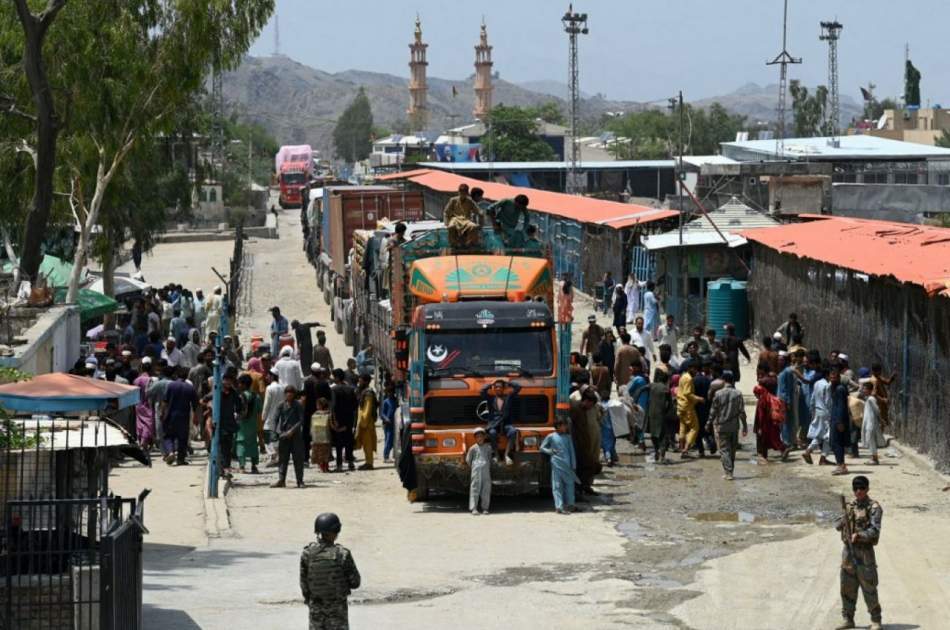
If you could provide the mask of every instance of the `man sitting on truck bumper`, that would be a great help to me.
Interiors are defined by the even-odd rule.
[[[484,385],[481,391],[482,398],[487,402],[487,431],[493,448],[497,457],[498,447],[498,435],[503,432],[506,437],[507,441],[504,460],[507,465],[513,465],[511,455],[517,444],[518,431],[512,424],[512,406],[521,389],[520,385],[499,379],[492,383]],[[506,394],[506,388],[510,388],[510,392]]]

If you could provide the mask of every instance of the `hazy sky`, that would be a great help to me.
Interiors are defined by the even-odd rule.
[[[509,81],[551,79],[566,83],[567,39],[560,22],[568,3],[555,0],[278,0],[281,52],[301,62],[331,72],[354,68],[408,76],[408,48],[417,11],[422,19],[431,76],[458,80],[471,74],[480,21],[484,15],[494,53],[495,69]],[[778,68],[764,65],[781,50],[782,0],[578,0],[574,10],[588,12],[590,33],[580,41],[581,87],[585,92],[606,94],[610,98],[648,101],[664,98],[683,88],[687,101],[729,92],[747,82],[777,83]],[[790,69],[790,76],[811,85],[827,82],[827,45],[818,40],[819,21],[836,18],[844,24],[839,50],[841,92],[860,100],[859,86],[874,81],[878,97],[902,94],[904,44],[911,43],[911,58],[922,73],[922,101],[950,105],[950,55],[946,53],[947,25],[950,21],[950,1],[898,4],[890,0],[789,0],[789,51],[805,62]],[[265,56],[274,50],[273,18],[250,53]]]

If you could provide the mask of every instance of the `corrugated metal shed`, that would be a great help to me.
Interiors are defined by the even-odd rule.
[[[747,243],[746,239],[739,235],[739,231],[757,228],[774,228],[782,224],[765,214],[742,203],[734,197],[720,208],[707,213],[726,238],[730,247],[737,247]],[[683,246],[693,246],[723,244],[723,240],[707,218],[701,216],[688,222],[683,229]],[[661,234],[643,237],[643,244],[649,250],[657,250],[680,246],[679,229]]]
[[[496,171],[519,171],[523,172],[545,170],[553,171],[558,170],[567,170],[566,161],[502,162],[482,162],[423,162],[418,165],[423,168],[434,169],[453,172],[466,172],[495,170]],[[578,161],[578,170],[641,169],[675,168],[675,160],[621,160],[591,161]]]
[[[784,159],[793,160],[892,159],[912,159],[941,158],[950,159],[950,149],[865,135],[840,136],[840,147],[831,146],[829,137],[799,138],[789,138],[784,141]],[[775,139],[720,143],[725,154],[729,155],[731,151],[761,155],[761,159],[778,159]]]
[[[785,225],[778,228],[746,230],[740,233],[745,238],[781,252],[874,276],[889,277],[923,287],[929,294],[950,297],[950,229],[892,222],[836,217],[825,217],[821,220]]]
[[[421,169],[378,177],[380,181],[407,180],[424,187],[441,192],[451,192],[456,190],[460,184],[465,183],[472,187],[479,187],[484,190],[485,198],[494,201],[526,194],[530,200],[529,209],[536,212],[567,218],[581,223],[606,226],[616,229],[621,229],[676,217],[678,212],[633,204],[627,204],[553,192],[481,181],[430,169]]]

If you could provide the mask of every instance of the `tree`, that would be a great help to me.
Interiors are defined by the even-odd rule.
[[[885,110],[894,110],[898,109],[897,103],[894,99],[888,98],[878,101],[873,96],[865,102],[864,113],[864,119],[876,121],[881,118]]]
[[[535,118],[539,118],[545,122],[562,126],[566,124],[566,118],[559,103],[555,101],[548,101],[538,106],[529,108]]]
[[[553,148],[538,136],[538,121],[532,108],[499,105],[491,109],[489,117],[489,131],[481,141],[483,154],[489,155],[489,159],[501,161],[549,161],[557,158]]]
[[[807,88],[801,85],[799,81],[793,79],[788,87],[793,100],[794,137],[813,137],[817,135],[830,135],[832,128],[830,116],[828,97],[828,89],[824,86],[817,86],[814,95],[809,95]]]
[[[41,244],[48,224],[53,203],[53,182],[56,159],[56,148],[60,125],[43,55],[44,47],[49,30],[57,16],[66,4],[66,0],[48,0],[43,11],[37,14],[32,12],[26,0],[14,0],[15,11],[23,32],[22,66],[32,99],[34,113],[29,113],[21,108],[16,94],[0,93],[0,105],[6,114],[18,116],[32,123],[35,131],[32,147],[24,138],[20,150],[26,151],[32,156],[36,173],[34,178],[32,199],[25,221],[19,267],[28,279],[35,281],[42,258]]]
[[[360,87],[358,93],[344,111],[338,120],[333,132],[333,140],[337,156],[347,162],[356,162],[368,158],[372,148],[372,138],[374,126],[370,103],[364,89]]]
[[[605,127],[616,135],[619,141],[609,148],[618,159],[668,159],[676,154],[680,138],[680,121],[683,121],[682,137],[684,154],[717,154],[720,150],[720,143],[736,139],[736,133],[746,126],[746,117],[729,113],[718,101],[704,110],[685,103],[682,118],[678,107],[671,112],[658,109],[651,109],[605,119]],[[624,137],[630,141],[624,142]]]
[[[943,129],[940,136],[935,139],[935,145],[941,147],[946,148],[950,148],[950,130]]]
[[[66,301],[76,300],[80,274],[88,253],[91,229],[98,223],[106,193],[137,141],[151,139],[168,130],[177,110],[188,104],[193,94],[201,89],[211,67],[222,71],[237,65],[273,11],[274,0],[233,0],[211,3],[186,0],[133,0],[115,5],[105,15],[97,3],[75,3],[63,21],[64,41],[58,43],[66,58],[62,72],[72,90],[71,111],[77,126],[67,158],[71,192],[70,201],[81,229]],[[111,276],[104,278],[105,292],[110,293]]]
[[[920,87],[921,73],[908,58],[905,65],[905,92],[904,97],[905,105],[909,107],[914,106],[919,107],[921,102]]]

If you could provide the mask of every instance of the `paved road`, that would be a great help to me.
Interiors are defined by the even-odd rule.
[[[230,537],[205,540],[200,496],[201,468],[122,469],[115,483],[130,492],[146,485],[155,489],[147,510],[145,613],[148,627],[176,629],[305,627],[306,616],[297,585],[298,552],[311,538],[313,516],[324,510],[338,511],[344,523],[341,542],[352,549],[365,581],[351,600],[351,627],[356,628],[669,628],[832,628],[837,618],[837,561],[840,543],[830,526],[838,492],[848,491],[849,479],[829,477],[828,470],[795,462],[755,466],[747,440],[733,485],[720,480],[717,460],[700,460],[657,468],[627,448],[622,466],[609,470],[597,484],[603,493],[584,513],[565,517],[553,515],[549,501],[534,497],[495,500],[492,516],[471,517],[460,498],[446,498],[424,504],[407,504],[394,470],[387,465],[370,472],[323,475],[307,470],[307,489],[271,490],[272,474],[239,476],[227,499],[233,528]],[[950,594],[950,513],[944,479],[906,457],[886,458],[878,469],[854,463],[853,470],[870,473],[873,493],[885,506],[884,534],[879,550],[882,605],[890,628],[939,628],[945,624],[944,602]],[[249,311],[239,322],[244,337],[267,328],[267,308],[277,303],[290,318],[329,320],[304,257],[295,212],[281,214],[281,239],[252,241],[247,248],[253,263]],[[163,269],[166,259],[183,256],[179,246],[159,246],[147,263]],[[339,362],[350,353],[330,330],[330,346]],[[201,269],[201,245],[188,249],[189,269]],[[579,306],[577,320],[585,321],[588,308]],[[205,275],[194,281],[213,284]]]

